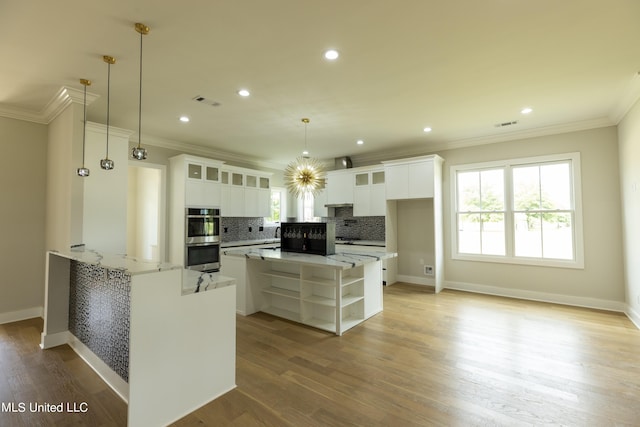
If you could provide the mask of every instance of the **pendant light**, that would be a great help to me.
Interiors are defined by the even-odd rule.
[[[116,60],[113,57],[104,55],[103,58],[104,62],[106,62],[108,66],[107,93],[107,104],[106,127],[106,154],[105,158],[100,160],[100,165],[102,169],[106,170],[110,170],[114,169],[114,161],[109,158],[109,137],[110,115],[110,69],[112,64],[115,64]]]
[[[142,42],[143,36],[148,34],[150,30],[149,27],[141,23],[135,23],[135,29],[140,35],[140,53],[139,76],[139,106],[138,141],[138,145],[132,149],[132,158],[139,160],[143,160],[147,158],[147,150],[141,147],[141,122],[142,100],[142,73],[143,57]]]
[[[284,172],[284,176],[287,187],[294,196],[299,197],[307,193],[311,193],[315,196],[320,192],[323,179],[323,165],[319,160],[308,157],[307,140],[307,126],[311,120],[307,118],[301,119],[305,126],[305,148],[302,156],[298,158],[287,166]]]
[[[86,132],[86,110],[87,104],[86,100],[87,86],[91,85],[91,81],[86,79],[80,79],[80,83],[84,86],[84,100],[83,102],[84,106],[83,129],[82,159],[82,167],[77,169],[77,175],[81,177],[86,177],[90,175],[90,170],[85,167],[85,154]]]

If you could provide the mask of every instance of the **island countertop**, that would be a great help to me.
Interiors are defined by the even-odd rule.
[[[243,257],[251,259],[292,263],[314,266],[328,267],[345,270],[372,262],[396,257],[398,253],[380,251],[362,252],[342,250],[332,255],[316,255],[282,251],[278,248],[274,249],[230,249],[223,251],[224,255]]]
[[[73,260],[93,265],[97,265],[116,270],[120,270],[132,275],[142,274],[177,269],[182,269],[182,267],[177,265],[168,263],[139,260],[124,254],[108,254],[85,248],[79,248],[66,251],[51,250],[50,253]]]

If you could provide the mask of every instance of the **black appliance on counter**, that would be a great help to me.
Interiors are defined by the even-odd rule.
[[[318,255],[330,255],[335,254],[335,223],[305,222],[281,223],[280,251],[303,253]]]

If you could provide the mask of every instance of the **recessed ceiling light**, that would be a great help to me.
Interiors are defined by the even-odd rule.
[[[533,110],[532,108],[528,107],[521,109],[521,113],[526,115],[527,114],[531,113]]]
[[[309,155],[309,151],[306,150],[301,153],[306,156],[307,155]]]
[[[331,49],[326,51],[325,51],[324,55],[325,59],[330,60],[335,60],[339,57],[339,53],[337,50]]]
[[[190,121],[190,118],[187,116],[181,116],[179,119],[181,122],[186,123]]]
[[[357,145],[363,145],[364,143],[364,141],[362,140],[358,140],[357,143]]]
[[[250,92],[246,89],[241,89],[237,92],[240,96],[245,97],[246,97],[250,96]]]
[[[432,131],[432,128],[430,127],[426,127],[422,130],[426,133],[428,133]]]

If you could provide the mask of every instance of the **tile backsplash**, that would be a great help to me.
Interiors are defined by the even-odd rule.
[[[351,239],[381,241],[385,240],[385,216],[353,217],[353,207],[339,207],[335,209],[335,217],[324,217],[320,220],[324,222],[336,222],[336,237],[340,237]],[[248,240],[257,240],[270,239],[275,237],[276,226],[264,226],[264,218],[258,217],[253,218],[241,217],[221,217],[221,238],[222,242],[228,242]]]
[[[222,242],[228,242],[248,240],[261,240],[274,238],[276,227],[274,226],[264,226],[264,218],[260,217],[221,217],[221,238]],[[264,227],[262,231],[260,231],[260,227]]]
[[[336,225],[336,237],[342,237],[348,239],[354,239],[376,241],[385,241],[385,216],[371,216],[353,217],[353,207],[335,207],[334,217],[323,217],[322,221],[335,221]]]

